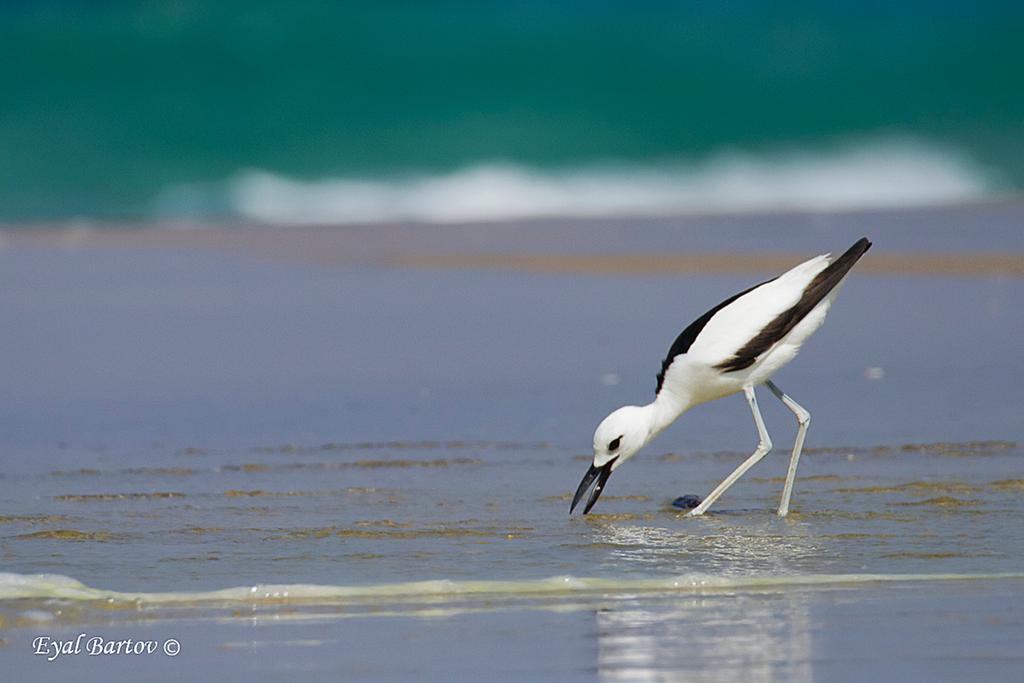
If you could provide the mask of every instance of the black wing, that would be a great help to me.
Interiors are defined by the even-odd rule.
[[[806,287],[799,301],[772,321],[730,358],[714,367],[717,369],[730,372],[744,369],[753,364],[758,357],[783,338],[835,288],[852,267],[871,246],[871,242],[865,238],[861,238],[843,254],[817,275]]]
[[[686,353],[702,330],[717,312],[737,299],[765,284],[773,281],[777,278],[772,279],[762,282],[732,296],[717,305],[692,322],[688,327],[683,330],[673,343],[666,357],[663,361],[661,369],[657,376],[656,396],[661,390],[666,372],[676,357]]]

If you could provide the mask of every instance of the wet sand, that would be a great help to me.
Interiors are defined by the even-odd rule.
[[[213,675],[228,680],[482,677],[621,678],[1014,680],[1024,671],[1022,452],[1019,339],[1024,338],[1022,208],[1010,203],[927,211],[788,216],[685,217],[642,221],[546,221],[492,226],[380,226],[361,228],[72,229],[7,231],[0,241],[0,307],[5,313],[0,434],[5,454],[0,487],[0,598],[0,658],[19,678]],[[756,437],[743,400],[727,399],[693,410],[609,481],[607,493],[589,517],[567,517],[568,497],[586,468],[592,427],[618,404],[650,401],[660,357],[688,320],[759,276],[818,252],[842,249],[864,233],[877,245],[845,287],[828,322],[777,381],[815,415],[789,519],[773,517],[794,428],[790,414],[767,399],[761,403],[777,449],[702,519],[687,519],[669,505],[679,494],[704,494],[748,453]],[[85,632],[120,637],[179,638],[183,651],[175,658],[65,658],[52,663],[30,653],[33,638],[44,633],[66,638]],[[68,576],[51,586],[36,574]]]

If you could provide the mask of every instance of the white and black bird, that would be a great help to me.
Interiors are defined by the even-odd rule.
[[[655,401],[645,406],[625,406],[611,413],[599,424],[593,437],[594,460],[572,499],[570,515],[596,479],[596,485],[585,506],[584,514],[588,513],[602,493],[610,474],[692,407],[742,391],[750,407],[759,436],[756,451],[712,491],[690,514],[701,515],[740,477],[767,454],[773,446],[757,405],[754,388],[763,384],[796,415],[798,429],[777,515],[787,515],[799,459],[811,415],[770,380],[774,374],[796,356],[803,343],[821,326],[850,269],[872,245],[863,237],[836,259],[827,254],[810,259],[779,276],[730,297],[695,320],[674,341],[658,375]]]

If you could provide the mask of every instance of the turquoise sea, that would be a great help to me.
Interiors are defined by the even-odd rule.
[[[542,215],[665,214],[744,207],[752,209],[916,204],[975,199],[1024,187],[1024,57],[1018,45],[1024,26],[1022,5],[1008,2],[660,2],[359,2],[245,3],[162,0],[151,2],[17,2],[0,4],[0,216],[8,223],[57,219],[230,218],[268,222],[360,222],[399,219],[452,221]]]

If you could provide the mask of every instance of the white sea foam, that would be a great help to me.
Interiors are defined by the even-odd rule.
[[[21,599],[58,599],[78,601],[102,601],[157,605],[162,604],[196,605],[231,602],[314,603],[433,601],[480,598],[554,598],[593,594],[684,593],[824,587],[855,584],[982,580],[1024,580],[1024,573],[962,574],[834,574],[721,576],[705,574],[691,574],[658,578],[605,578],[558,576],[540,579],[510,580],[434,580],[366,585],[265,584],[195,592],[125,592],[93,588],[67,576],[52,574],[21,574],[0,572],[0,600]]]
[[[400,221],[447,222],[492,221],[541,217],[651,216],[680,214],[788,210],[807,211],[916,206],[976,200],[991,192],[998,185],[994,175],[957,151],[919,142],[887,139],[864,142],[816,152],[796,151],[763,156],[726,151],[700,163],[677,163],[652,166],[606,165],[543,171],[509,163],[487,163],[440,175],[413,174],[390,178],[366,179],[343,178],[302,181],[261,170],[245,170],[218,186],[178,186],[163,193],[156,204],[162,215],[203,213],[211,208],[251,221],[278,224],[365,223]]]

